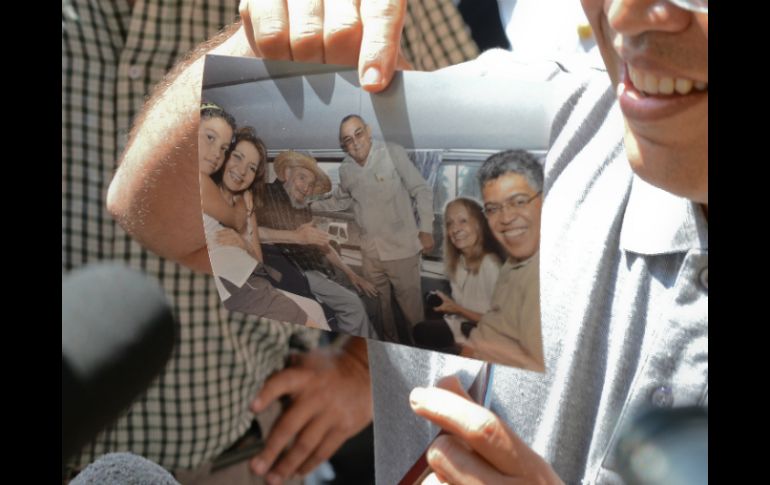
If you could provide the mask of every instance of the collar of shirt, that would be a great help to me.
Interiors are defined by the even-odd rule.
[[[512,269],[518,269],[527,265],[531,262],[535,260],[539,257],[539,250],[530,257],[526,259],[521,261],[517,261],[513,259],[509,256],[504,263],[504,267]],[[503,269],[501,267],[501,272]]]
[[[631,190],[623,219],[619,246],[626,251],[646,255],[663,254],[687,251],[691,249],[708,249],[708,224],[700,205],[689,200],[669,193],[648,183],[634,175],[631,185]]]

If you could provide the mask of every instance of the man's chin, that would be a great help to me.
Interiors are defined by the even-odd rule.
[[[647,183],[673,195],[681,197],[700,204],[708,205],[708,183],[706,179],[699,183],[691,181],[682,182],[680,179],[667,178],[659,173],[644,169],[646,167],[636,167],[632,162],[632,168],[636,175]]]
[[[509,245],[505,247],[506,254],[512,258],[517,261],[523,261],[528,259],[534,255],[537,251],[537,246],[533,249],[530,244],[524,244],[513,247]]]
[[[626,152],[631,168],[636,175],[650,184],[672,194],[703,204],[708,204],[708,148],[706,143],[700,150],[683,150],[656,144],[634,136],[631,132],[627,130],[625,138]]]

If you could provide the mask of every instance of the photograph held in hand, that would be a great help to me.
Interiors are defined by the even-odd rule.
[[[219,56],[207,56],[203,82],[199,146],[201,197],[209,256],[225,308],[277,320],[544,372],[539,299],[539,244],[543,186],[542,163],[559,83],[518,81],[517,89],[511,89],[509,78],[474,78],[452,73],[397,72],[391,85],[378,95],[362,91],[354,68]],[[504,101],[519,108],[502,116],[494,108]]]

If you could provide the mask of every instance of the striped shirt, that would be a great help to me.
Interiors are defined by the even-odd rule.
[[[545,165],[540,257],[542,342],[546,370],[543,374],[496,364],[488,392],[489,406],[519,438],[543,458],[567,484],[623,484],[618,474],[617,439],[640,411],[649,407],[708,406],[708,224],[698,205],[649,185],[632,172],[623,145],[623,118],[606,72],[566,73],[554,62],[552,76],[574,89],[564,101],[553,122],[551,142]],[[407,396],[414,387],[434,385],[441,377],[455,373],[467,387],[482,365],[479,361],[372,340],[368,345],[372,379],[376,465],[377,483],[397,483],[436,436],[436,427],[412,412]],[[528,78],[542,72],[540,65],[520,66],[520,78]],[[503,68],[516,57],[486,57],[495,68]]]
[[[105,452],[130,450],[170,469],[197,467],[223,451],[248,429],[252,417],[248,404],[270,374],[283,367],[292,335],[309,342],[318,337],[314,331],[226,311],[219,300],[213,277],[198,274],[148,252],[126,235],[105,210],[105,195],[133,121],[151,89],[173,65],[198,44],[236,20],[238,1],[135,1],[132,9],[127,1],[62,0],[62,272],[99,260],[117,260],[157,278],[171,301],[179,326],[175,348],[166,368],[123,416],[102,432],[70,462],[80,468]],[[456,17],[446,21],[454,12],[450,1],[440,5],[433,1],[408,5],[407,28],[404,39],[407,54],[416,68],[431,69],[474,58],[477,50]],[[418,34],[415,29],[428,29]]]

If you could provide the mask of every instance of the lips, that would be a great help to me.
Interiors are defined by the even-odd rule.
[[[466,236],[458,237],[453,236],[450,238],[452,243],[456,248],[461,249],[467,248],[472,246],[473,242]]]
[[[621,77],[617,90],[620,107],[626,117],[631,120],[642,121],[655,121],[678,114],[707,99],[708,93],[708,84],[704,82],[682,77],[662,76],[626,65]]]
[[[243,183],[244,179],[238,173],[231,169],[228,173],[232,181],[236,183],[236,184],[240,186]]]
[[[463,232],[458,232],[451,235],[453,241],[459,241],[457,242],[463,241],[467,238],[467,234]]]

